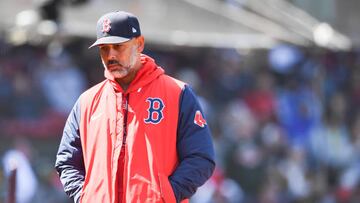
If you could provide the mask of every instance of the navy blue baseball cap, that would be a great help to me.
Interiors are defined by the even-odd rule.
[[[89,48],[102,44],[117,44],[122,43],[128,41],[133,38],[141,35],[140,25],[136,16],[130,13],[122,11],[118,11],[114,12],[111,12],[104,15],[98,20],[96,29],[97,33],[97,39]]]

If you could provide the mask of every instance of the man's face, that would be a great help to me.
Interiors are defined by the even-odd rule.
[[[138,43],[136,39],[132,39],[128,41],[120,44],[109,44],[99,45],[100,53],[103,64],[106,69],[113,75],[115,79],[124,79],[131,74],[135,70],[135,65],[140,54],[138,47]]]

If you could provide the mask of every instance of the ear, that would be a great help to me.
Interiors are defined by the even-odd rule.
[[[137,49],[140,54],[144,49],[144,45],[145,41],[143,36],[142,35],[136,38],[138,48],[137,46]]]

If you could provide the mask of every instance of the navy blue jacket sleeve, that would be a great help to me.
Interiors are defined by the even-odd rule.
[[[184,199],[189,198],[196,192],[197,188],[204,184],[211,176],[215,167],[214,154],[214,150],[210,131],[208,125],[203,122],[206,120],[201,120],[202,117],[196,117],[199,119],[195,119],[196,113],[204,115],[197,99],[192,90],[187,86],[184,87],[180,100],[180,107],[177,140],[177,151],[179,159],[179,164],[175,171],[169,178],[171,184],[178,203],[179,202]],[[195,122],[194,120],[198,121],[200,122]]]
[[[55,167],[59,175],[65,191],[68,196],[73,199],[75,203],[79,202],[81,192],[84,180],[85,173],[82,150],[79,131],[80,116],[80,112],[79,99],[74,106],[66,122],[61,140],[56,158]]]

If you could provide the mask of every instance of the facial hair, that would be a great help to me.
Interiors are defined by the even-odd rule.
[[[126,75],[132,74],[130,73],[134,71],[136,72],[135,68],[139,54],[138,52],[137,54],[137,46],[132,46],[131,48],[131,52],[129,58],[128,63],[121,63],[115,58],[109,59],[106,64],[105,62],[102,58],[102,63],[106,70],[109,74],[113,75],[114,78],[123,78],[128,76]],[[112,65],[115,65],[120,67],[121,68],[113,67],[115,68],[111,68]],[[121,76],[117,75],[119,74],[123,75]]]

